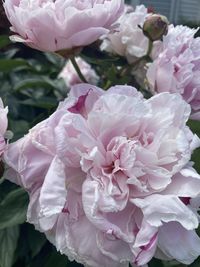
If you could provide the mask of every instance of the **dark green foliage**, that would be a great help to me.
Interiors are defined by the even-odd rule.
[[[11,227],[0,230],[0,245],[1,243],[0,250],[0,266],[3,267],[11,267],[14,261],[14,255],[17,245],[17,243],[19,235],[19,226],[13,226],[15,227]]]
[[[27,210],[28,198],[27,193],[23,190],[24,189],[18,188],[14,190],[13,190],[7,194],[1,202],[0,205],[0,215],[1,213],[0,222],[0,230],[2,230],[6,228],[16,226],[22,223],[26,220],[26,214]]]

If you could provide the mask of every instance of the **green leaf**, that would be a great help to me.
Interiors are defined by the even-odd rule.
[[[192,155],[192,160],[195,164],[194,163],[194,167],[199,174],[200,172],[200,162],[199,157],[200,159],[200,148],[199,148],[195,150]],[[189,120],[188,123],[188,125],[192,131],[192,132],[196,134],[200,137],[200,122],[198,121]]]
[[[13,141],[17,140],[25,135],[29,131],[30,127],[28,122],[24,120],[14,120],[10,119],[9,122],[9,128],[14,134],[14,136],[12,140]]]
[[[35,88],[40,87],[50,89],[55,89],[55,86],[53,82],[49,79],[45,77],[44,78],[40,77],[38,78],[29,78],[25,80],[21,81],[15,86],[14,90],[17,91],[24,90],[22,89]]]
[[[195,163],[193,167],[195,168],[198,173],[200,173],[200,159],[199,161],[200,157],[200,148],[199,148],[195,150],[192,155],[192,161]]]
[[[105,57],[101,59],[96,58],[98,57],[91,58],[93,57],[89,57],[85,55],[81,54],[81,57],[86,61],[91,64],[98,65],[103,65],[103,66],[111,64],[115,62],[119,61],[120,58],[118,57]]]
[[[16,68],[27,67],[28,65],[27,61],[22,59],[0,59],[0,72],[9,72],[15,70]]]
[[[54,65],[59,68],[62,68],[63,67],[65,63],[65,59],[60,56],[59,55],[54,53],[47,52],[45,53],[44,54],[48,61]]]
[[[163,261],[163,267],[184,267],[187,266],[180,263],[181,262],[174,261]]]
[[[188,123],[188,125],[192,131],[192,132],[196,134],[200,137],[200,122],[198,121],[189,120]]]
[[[1,35],[0,38],[0,49],[4,48],[6,46],[12,42],[10,41],[8,36],[6,35]]]
[[[54,254],[53,252],[47,261],[44,267],[66,267],[70,265],[68,265],[68,261],[67,257],[56,252]]]
[[[20,188],[12,191],[4,198],[0,204],[0,230],[5,228],[14,226],[22,223],[25,222],[28,202],[28,196],[26,192],[22,189]]]
[[[162,261],[157,259],[153,258],[148,265],[150,267],[163,267],[163,265]]]
[[[28,225],[28,233],[27,235],[29,247],[31,252],[31,256],[34,257],[40,252],[42,248],[45,244],[47,241],[44,235],[38,231],[36,231],[32,225]]]
[[[15,250],[16,250],[18,238],[19,236],[19,229],[16,225],[15,227],[8,228],[1,230],[0,231],[0,267],[11,267],[13,262]]]
[[[200,265],[200,256],[196,261],[191,264],[191,267],[199,267]]]
[[[51,98],[52,97],[42,97],[36,100],[32,99],[28,99],[23,101],[18,102],[21,103],[23,105],[31,106],[41,108],[48,109],[55,108],[57,104],[57,101],[56,100]]]
[[[12,59],[16,54],[19,50],[18,48],[14,47],[14,48],[7,50],[4,52],[0,54],[0,58],[3,59]]]

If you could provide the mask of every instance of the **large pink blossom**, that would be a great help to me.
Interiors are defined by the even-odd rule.
[[[65,83],[69,89],[73,85],[77,84],[82,83],[82,82],[75,69],[71,61],[68,61],[61,72],[60,71],[59,77],[64,79]],[[86,79],[88,83],[95,85],[98,83],[99,77],[91,65],[90,65],[80,57],[77,57],[76,60],[79,67],[83,75]]]
[[[35,126],[25,137],[10,145],[5,155],[5,161],[11,167],[7,174],[7,178],[20,185],[27,190],[30,196],[30,200],[27,217],[29,222],[35,225],[36,229],[42,231],[61,253],[66,254],[70,260],[75,260],[87,266],[94,267],[128,267],[129,263],[140,266],[146,264],[154,255],[159,258],[176,259],[185,264],[190,264],[200,253],[200,240],[194,229],[198,227],[199,222],[197,213],[198,201],[200,194],[200,177],[189,163],[192,151],[200,144],[198,137],[192,133],[186,125],[190,112],[190,107],[179,95],[166,93],[159,94],[148,100],[143,99],[136,89],[126,86],[116,86],[111,88],[106,92],[94,86],[86,84],[73,86],[68,97],[49,118]]]
[[[124,0],[88,0],[84,1],[80,0],[4,0],[4,7],[8,18],[12,26],[11,30],[17,34],[11,37],[15,41],[23,42],[32,47],[44,51],[55,51],[85,46],[97,40],[102,35],[108,33],[111,26],[118,18],[123,10]]]
[[[3,103],[0,97],[0,155],[1,157],[5,149],[5,141],[4,136],[7,129],[8,124],[7,117],[8,109],[6,108],[4,108]]]
[[[152,91],[155,93],[166,92],[177,93],[181,94],[184,100],[190,104],[192,109],[191,118],[194,119],[200,120],[200,38],[193,38],[197,30],[191,29],[185,26],[177,26],[175,27],[171,26],[167,35],[163,37],[163,45],[162,52],[156,60],[150,65],[147,73],[147,77]]]

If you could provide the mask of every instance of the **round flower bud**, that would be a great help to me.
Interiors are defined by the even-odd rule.
[[[148,37],[151,41],[154,41],[162,39],[163,35],[166,35],[168,31],[168,27],[169,23],[168,19],[166,17],[159,14],[154,14],[152,15],[147,17],[146,21],[144,23],[143,27],[143,31],[144,35]]]

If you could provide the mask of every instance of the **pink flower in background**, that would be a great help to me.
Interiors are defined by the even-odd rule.
[[[73,1],[69,0],[16,0],[4,0],[4,7],[8,18],[12,26],[11,30],[17,34],[12,36],[12,40],[26,43],[28,45],[36,49],[44,51],[55,51],[67,49],[70,50],[76,47],[80,47],[88,45],[97,40],[102,35],[108,33],[111,26],[118,18],[121,14],[123,10],[124,4],[124,0],[104,0],[100,1],[96,0],[88,0],[84,1],[80,0]]]
[[[188,163],[193,150],[200,145],[198,137],[194,135],[186,125],[190,112],[190,107],[179,95],[166,93],[159,94],[148,100],[143,99],[141,95],[135,88],[126,86],[116,86],[111,88],[106,92],[94,86],[86,84],[82,84],[72,87],[69,96],[48,119],[35,126],[25,137],[10,145],[5,155],[5,161],[12,168],[6,173],[9,179],[25,188],[29,192],[30,200],[27,217],[29,222],[34,224],[37,229],[45,233],[47,237],[61,253],[66,254],[70,260],[75,260],[87,266],[94,267],[128,267],[129,263],[140,266],[148,263],[153,256],[160,258],[175,259],[185,264],[190,264],[200,253],[200,240],[194,230],[199,224],[197,212],[200,189],[200,177]]]
[[[7,117],[8,109],[6,108],[4,108],[3,103],[0,97],[0,156],[2,155],[5,149],[5,143],[4,136],[6,132],[8,124]]]
[[[102,44],[101,49],[111,53],[114,53],[126,57],[129,63],[132,63],[138,59],[146,55],[148,51],[149,41],[147,37],[143,33],[142,28],[144,23],[148,16],[150,16],[146,7],[142,5],[136,7],[136,9],[131,11],[127,8],[123,15],[119,18],[117,22],[119,23],[119,29],[115,32],[109,34],[105,36]],[[160,42],[155,42],[154,45],[157,48],[153,49],[152,56],[158,55],[157,54],[159,50],[159,46]]]
[[[69,88],[74,85],[82,82],[77,73],[71,61],[68,61],[59,75],[60,78],[63,78],[68,88]],[[82,73],[88,82],[89,83],[95,85],[98,83],[99,77],[96,73],[94,69],[92,69],[91,65],[90,65],[85,61],[79,57],[77,57],[76,60],[79,67]]]
[[[191,29],[187,27],[183,26],[177,26],[175,27],[171,26],[167,35],[163,37],[163,45],[162,52],[159,56],[153,63],[149,65],[147,76],[151,89],[153,93],[168,92],[181,94],[181,95],[186,102],[190,104],[192,109],[191,118],[196,120],[200,120],[200,38],[193,38],[197,30]]]

